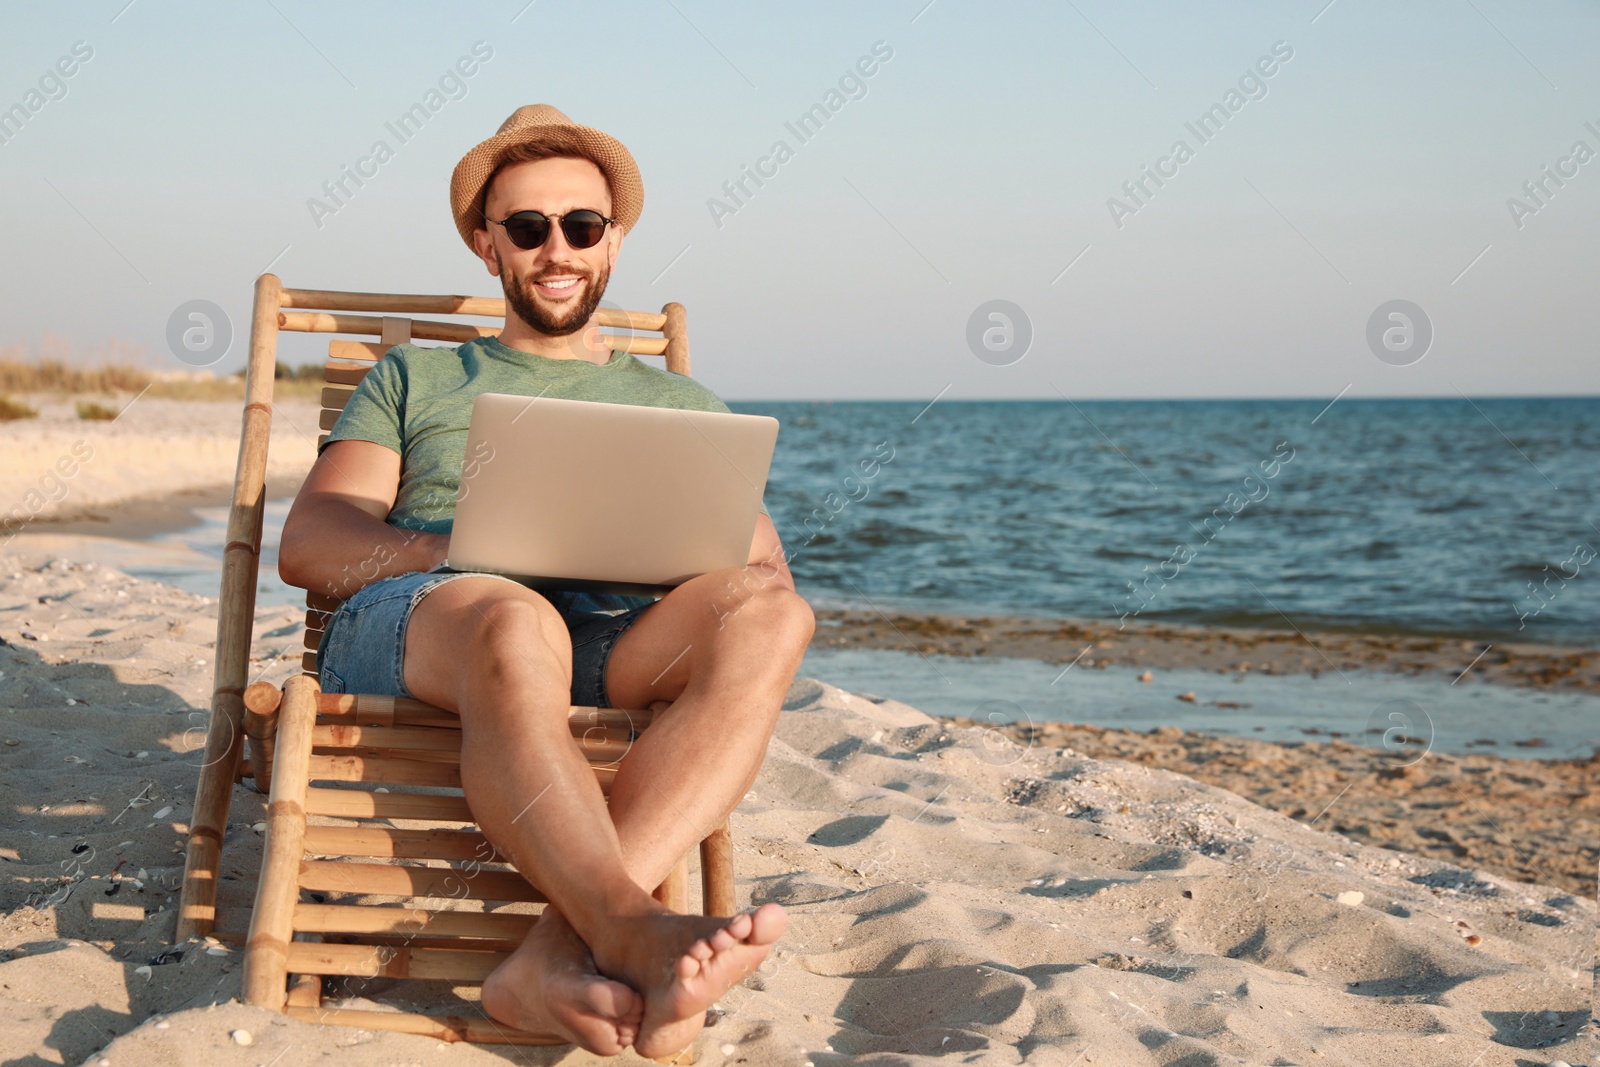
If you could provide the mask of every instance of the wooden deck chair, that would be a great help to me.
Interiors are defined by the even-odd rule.
[[[459,344],[500,330],[500,326],[414,319],[415,314],[504,318],[503,299],[454,296],[415,296],[287,289],[268,273],[256,282],[241,443],[223,563],[210,726],[189,834],[176,940],[208,935],[246,940],[244,991],[247,1002],[312,1021],[405,1031],[448,1041],[560,1044],[556,1036],[511,1030],[490,1019],[462,990],[481,982],[522,939],[544,898],[500,859],[473,822],[460,787],[460,728],[455,715],[416,701],[376,696],[322,694],[316,682],[317,640],[338,600],[309,594],[302,674],[280,688],[263,682],[246,688],[263,518],[264,488],[278,335],[281,329],[379,338],[330,341],[321,426],[329,430],[365,372],[390,346],[422,339]],[[262,869],[248,925],[217,907],[222,844],[233,788],[246,777],[270,793]],[[601,327],[631,332],[606,338],[613,349],[666,357],[668,370],[689,373],[684,307],[670,303],[658,314],[601,309]],[[651,712],[573,707],[571,727],[606,790],[627,747],[650,722]],[[735,907],[730,841],[725,823],[699,845],[702,913],[731,916]],[[372,979],[427,979],[401,998],[409,1005],[445,1010],[357,1010],[323,1006],[324,979],[344,980],[336,996],[373,990]],[[654,895],[670,908],[689,910],[688,856]]]

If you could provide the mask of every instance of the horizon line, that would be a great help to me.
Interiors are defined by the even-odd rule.
[[[1041,395],[952,398],[941,398],[940,402],[945,404],[1002,402],[1007,403],[1041,402],[1052,403],[1151,403],[1198,402],[1327,403],[1324,395],[1282,396],[1107,396],[1068,398]],[[1486,400],[1516,399],[1525,400],[1600,400],[1600,393],[1470,393],[1453,394],[1391,394],[1344,397],[1345,401],[1457,400],[1463,397]],[[883,403],[928,404],[927,397],[842,397],[828,398],[784,397],[722,397],[726,403]]]

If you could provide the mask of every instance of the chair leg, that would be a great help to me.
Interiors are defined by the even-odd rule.
[[[305,804],[319,687],[309,676],[290,678],[284,689],[268,813],[261,876],[249,930],[244,961],[244,994],[247,1003],[283,1012],[287,997],[287,960],[295,907],[298,902],[300,865],[304,854]]]
[[[258,682],[245,689],[243,727],[248,743],[248,761],[252,786],[256,792],[265,794],[269,791],[272,773],[271,768],[278,723],[278,713],[282,698],[282,690],[270,683]]]
[[[722,917],[735,915],[736,900],[732,867],[732,847],[729,826],[726,822],[702,841],[700,848],[703,910],[705,915]]]
[[[243,750],[243,703],[239,692],[220,689],[215,693],[190,824],[175,939],[178,943],[211,933],[216,919],[215,903],[220,873],[222,840]]]
[[[673,912],[684,913],[688,906],[688,860],[686,855],[672,870],[665,881],[658,886],[653,895],[657,900]]]

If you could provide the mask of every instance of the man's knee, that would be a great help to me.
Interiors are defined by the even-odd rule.
[[[470,596],[453,606],[448,647],[442,651],[457,663],[460,684],[469,686],[482,681],[514,687],[522,696],[533,696],[544,691],[564,693],[570,688],[571,639],[560,616],[549,602],[536,594],[521,595],[514,592],[510,595]]]
[[[547,647],[570,658],[570,641],[564,622],[549,601],[535,594],[527,596],[505,596],[488,598],[472,604],[466,621],[473,647],[498,656],[543,652]]]
[[[547,687],[552,693],[570,686],[570,639],[557,611],[542,596],[500,583],[463,580],[445,584],[429,592],[415,609],[405,636],[404,680],[407,687],[419,697],[461,711],[470,692],[487,681],[490,685],[510,685],[526,696],[539,696]]]
[[[766,585],[752,590],[732,603],[720,605],[722,609],[717,616],[717,628],[719,632],[758,633],[764,640],[786,649],[803,651],[813,634],[815,622],[811,606],[794,591],[782,586]]]

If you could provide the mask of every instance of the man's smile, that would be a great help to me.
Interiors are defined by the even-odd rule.
[[[546,295],[556,297],[568,295],[583,278],[576,275],[556,275],[539,279],[535,283],[536,287]]]

